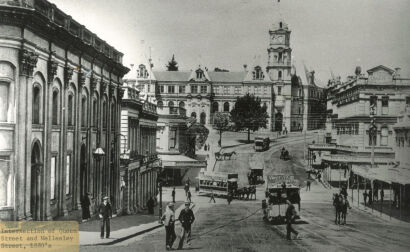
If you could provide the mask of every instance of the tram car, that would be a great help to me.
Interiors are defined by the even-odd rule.
[[[238,174],[232,173],[215,173],[203,172],[205,173],[200,173],[198,177],[197,176],[199,187],[199,194],[208,194],[212,193],[216,196],[227,196],[231,192],[238,189]]]

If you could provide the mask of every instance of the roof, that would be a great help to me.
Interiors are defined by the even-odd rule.
[[[188,81],[189,78],[191,74],[191,71],[153,71],[154,75],[157,81]]]
[[[395,71],[389,68],[382,65],[381,65],[374,67],[366,71],[369,73],[369,74],[374,72],[380,69],[382,69],[390,73],[391,74],[393,74]]]
[[[246,72],[208,72],[211,81],[216,82],[242,82],[244,79],[246,75]]]

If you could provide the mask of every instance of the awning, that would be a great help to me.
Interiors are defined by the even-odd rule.
[[[410,184],[410,167],[398,166],[400,167],[393,167],[393,166],[388,169],[389,175],[392,181],[392,182],[404,185]]]
[[[172,155],[160,154],[159,157],[162,161],[162,164],[164,168],[172,169],[176,169],[197,168],[206,168],[208,162],[204,161],[199,161],[188,157],[183,155]]]
[[[369,166],[365,166],[361,165],[361,166],[352,165],[352,172],[362,177],[372,180],[377,180],[389,183],[391,183],[391,177],[389,174],[389,170],[387,166],[385,166],[374,168],[370,168]]]

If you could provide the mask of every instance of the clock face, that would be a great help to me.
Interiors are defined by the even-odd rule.
[[[285,41],[285,36],[283,35],[272,35],[272,39],[273,43],[284,43]]]

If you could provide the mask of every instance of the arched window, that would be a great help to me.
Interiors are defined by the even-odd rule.
[[[169,101],[168,104],[168,106],[171,107],[169,108],[174,107],[174,102],[173,101]]]
[[[60,106],[59,97],[59,92],[56,88],[54,91],[53,89],[52,104],[52,125],[56,125],[59,124],[59,104]]]
[[[214,102],[212,105],[212,111],[213,113],[218,112],[219,108],[219,106],[218,102]]]
[[[115,100],[112,100],[111,107],[111,129],[115,129],[116,119],[116,112],[115,107],[116,103]]]
[[[40,88],[37,86],[33,88],[32,108],[32,123],[35,124],[40,124],[40,105],[41,97]]]
[[[98,126],[98,104],[97,99],[95,96],[93,99],[93,126],[96,127]]]
[[[158,101],[157,103],[157,107],[160,109],[163,109],[163,102],[162,101]]]
[[[107,104],[105,96],[103,99],[102,112],[102,116],[103,128],[106,128],[107,122]]]
[[[6,122],[7,120],[8,109],[9,101],[9,90],[10,84],[7,82],[1,82],[0,80],[0,122]]]
[[[87,97],[85,96],[83,96],[81,102],[81,125],[82,127],[86,127],[87,125]]]
[[[282,78],[282,71],[278,71],[278,79],[281,80]]]
[[[191,117],[196,119],[197,117],[196,112],[192,112],[191,115]]]
[[[182,100],[179,104],[180,109],[181,108],[185,108],[185,104]]]
[[[225,102],[224,105],[224,112],[229,112],[229,102]]]
[[[200,115],[200,124],[205,125],[206,123],[206,113],[204,112],[203,111]]]
[[[74,125],[74,121],[73,119],[74,115],[73,114],[74,110],[73,106],[74,106],[73,98],[73,94],[70,93],[68,97],[68,102],[67,107],[68,105],[68,124],[69,126],[73,126]]]

